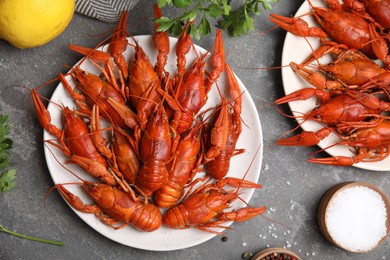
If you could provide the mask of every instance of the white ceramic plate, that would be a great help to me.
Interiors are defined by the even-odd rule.
[[[284,44],[282,56],[282,65],[287,65],[292,61],[299,63],[303,61],[311,54],[312,48],[315,49],[320,46],[319,39],[309,37],[305,38],[296,36],[290,33],[287,33]],[[286,95],[302,88],[310,87],[310,85],[289,67],[284,67],[282,70],[282,77],[284,89]],[[305,101],[288,102],[291,110],[295,116],[299,116],[310,111],[316,107],[316,98],[312,98]],[[377,162],[361,162],[353,165],[359,168],[376,171],[386,171],[390,170],[390,156],[384,160]],[[295,15],[295,17],[302,16],[303,19],[308,22],[310,26],[318,26],[314,19],[311,15],[304,15],[312,11],[307,0],[301,6]],[[347,156],[351,157],[354,155],[347,146],[338,145],[327,149],[325,151],[332,156]],[[325,148],[339,141],[339,138],[334,134],[332,134],[320,142],[319,145],[321,148]],[[321,125],[313,121],[306,121],[301,126],[304,131],[316,131],[322,128]],[[313,6],[325,6],[324,1],[318,0],[311,0]],[[323,63],[329,62],[328,58],[320,60]]]
[[[151,233],[139,232],[130,226],[119,230],[115,230],[103,224],[92,214],[86,214],[75,211],[77,215],[89,225],[97,231],[108,238],[125,245],[140,249],[160,251],[165,251],[181,249],[197,245],[213,238],[215,234],[199,231],[195,229],[174,230],[163,227]],[[245,87],[240,80],[238,80],[242,91],[244,91],[243,98],[242,118],[244,122],[243,126],[243,130],[236,147],[246,149],[246,153],[233,157],[231,161],[231,166],[228,175],[241,178],[249,166],[253,158],[254,162],[247,175],[246,179],[254,182],[258,181],[262,163],[263,145],[262,132],[259,117],[254,103]],[[59,183],[77,182],[78,180],[68,172],[63,169],[55,159],[47,147],[45,147],[45,154],[48,167],[54,182]],[[51,100],[57,102],[61,102],[71,108],[77,108],[60,83],[52,95]],[[149,56],[153,64],[156,59],[156,52],[152,44],[151,36],[136,36],[136,38],[145,51]],[[177,38],[170,38],[171,50],[167,67],[166,68],[173,74],[176,68],[176,58],[174,52],[175,45],[177,41]],[[52,121],[56,126],[61,126],[61,112],[58,107],[51,103],[47,107],[52,116]],[[66,187],[74,193],[82,198],[85,203],[90,203],[91,201],[79,185],[67,185]],[[214,86],[209,95],[209,98],[205,108],[218,104],[220,100],[216,89]],[[96,74],[100,73],[90,62],[84,62],[80,67]],[[60,162],[64,163],[67,158],[56,148],[49,147]],[[254,191],[253,189],[245,189],[240,196],[248,203]],[[92,180],[75,165],[68,165],[68,167],[85,179]],[[128,59],[133,55],[133,47],[128,47],[125,57]],[[191,50],[187,59],[190,64],[195,58],[195,52]],[[231,209],[235,209],[244,206],[244,203],[237,200]],[[219,87],[223,89],[226,78],[222,76],[218,81]],[[201,54],[207,52],[202,47],[195,46],[196,51]],[[53,139],[53,136],[44,131],[44,140]],[[255,158],[257,148],[259,150]],[[236,232],[232,230],[228,232]]]

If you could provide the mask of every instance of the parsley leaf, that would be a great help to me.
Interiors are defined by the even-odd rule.
[[[11,190],[16,186],[16,182],[14,181],[16,173],[16,169],[11,169],[7,168],[11,165],[11,155],[9,151],[12,147],[13,142],[8,136],[10,132],[11,126],[8,115],[4,114],[0,116],[0,169],[2,172],[0,175],[0,192],[3,192]],[[30,240],[39,242],[52,244],[61,246],[65,245],[61,242],[33,237],[18,233],[14,231],[9,230],[0,224],[0,232],[8,233],[8,234]]]
[[[16,182],[14,181],[16,172],[15,169],[10,169],[5,171],[4,171],[0,177],[0,192],[8,191],[12,189],[16,186]]]
[[[229,34],[233,36],[238,36],[246,34],[255,28],[253,16],[255,15],[259,16],[261,13],[260,6],[267,11],[272,9],[271,3],[279,2],[276,0],[245,0],[245,3],[233,10],[232,11],[231,0],[157,0],[157,4],[161,8],[168,6],[174,7],[180,10],[181,14],[177,17],[173,18],[164,16],[155,20],[156,23],[159,24],[158,31],[166,31],[178,37],[182,32],[183,25],[188,22],[192,22],[193,26],[188,26],[188,31],[194,38],[199,39],[202,35],[206,35],[210,33],[212,28],[210,20],[213,19],[217,19],[220,26],[228,30]]]
[[[249,31],[254,29],[254,22],[253,18],[249,15],[246,8],[242,7],[243,8],[239,8],[234,11],[232,11],[229,15],[224,17],[224,20],[220,20],[219,23],[223,28],[228,29],[229,33],[233,36],[239,36],[245,34],[247,34]]]
[[[4,114],[0,116],[0,170],[4,171],[0,174],[0,192],[8,191],[12,189],[16,186],[16,182],[14,181],[16,172],[15,169],[7,169],[11,163],[10,157],[11,159],[10,149],[12,148],[13,142],[8,136],[11,128],[11,124],[9,123],[9,119],[8,115]]]
[[[279,1],[277,0],[246,0],[244,5],[231,12],[223,17],[224,19],[219,21],[219,24],[224,28],[228,30],[230,34],[234,36],[238,36],[246,34],[250,31],[254,29],[254,21],[253,16],[255,15],[259,16],[262,13],[259,7],[260,2],[264,10],[271,10],[272,8],[270,4]]]

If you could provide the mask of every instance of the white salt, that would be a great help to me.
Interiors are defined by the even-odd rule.
[[[345,189],[337,193],[331,201],[328,207],[325,220],[328,231],[333,240],[342,247],[351,251],[367,251],[372,249],[386,234],[386,228],[387,214],[385,204],[380,194],[373,190],[362,186],[356,186],[351,188]]]

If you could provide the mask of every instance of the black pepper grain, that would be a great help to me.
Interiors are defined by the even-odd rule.
[[[241,256],[243,259],[248,259],[249,257],[249,253],[245,252],[243,252]]]
[[[222,239],[223,243],[224,242],[228,241],[228,237],[227,236],[223,236]]]

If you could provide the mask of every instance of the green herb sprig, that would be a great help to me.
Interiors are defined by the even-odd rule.
[[[61,246],[65,245],[61,242],[50,240],[34,237],[29,236],[12,231],[5,228],[4,226],[0,225],[0,231],[22,238],[38,242],[46,243]]]
[[[10,150],[12,147],[13,143],[12,139],[8,137],[10,130],[12,126],[9,122],[9,116],[5,114],[0,115],[0,169],[2,172],[0,178],[0,192],[11,191],[16,185],[15,179],[16,171],[15,169],[10,169],[11,161],[11,157]],[[33,237],[22,234],[9,230],[0,224],[0,232],[4,232],[14,236],[34,241],[56,245],[62,246],[65,245],[61,242],[50,240]]]
[[[174,18],[164,16],[155,20],[158,25],[159,23],[158,31],[167,31],[177,36],[181,34],[183,25],[188,22],[192,22],[188,29],[189,32],[194,38],[199,39],[201,35],[208,35],[212,30],[210,19],[216,19],[221,27],[228,30],[229,34],[233,36],[239,36],[247,34],[250,31],[254,29],[254,21],[253,16],[255,15],[259,16],[262,13],[260,5],[265,10],[272,10],[271,2],[272,3],[278,2],[278,0],[245,0],[245,3],[233,10],[232,11],[231,0],[157,0],[157,4],[161,8],[168,6],[180,9],[181,15]],[[197,24],[193,23],[198,20]]]
[[[12,148],[13,142],[8,136],[11,128],[11,124],[9,123],[9,119],[8,115],[2,114],[4,115],[0,115],[0,169],[2,172],[0,178],[0,192],[10,191],[16,186],[16,182],[14,181],[16,173],[15,169],[8,169],[11,164],[11,160],[10,149]]]

